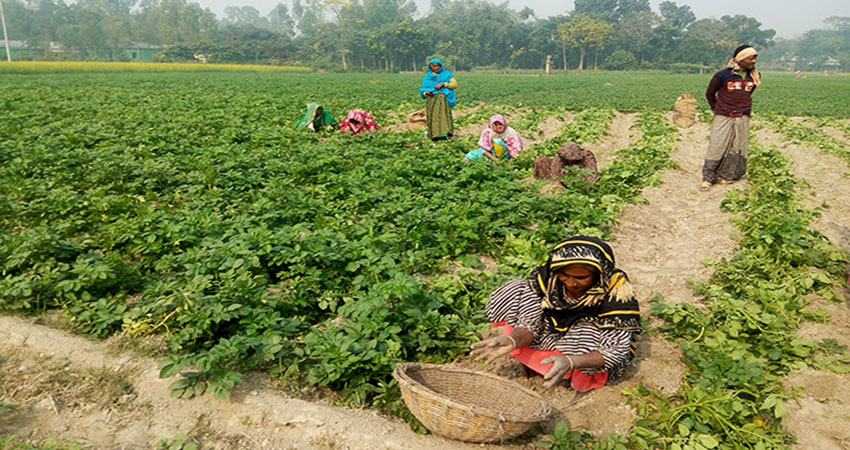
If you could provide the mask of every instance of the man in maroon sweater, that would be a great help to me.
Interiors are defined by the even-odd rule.
[[[739,179],[746,173],[747,161],[747,148],[749,129],[749,119],[752,105],[751,94],[761,83],[759,72],[755,68],[757,53],[753,47],[744,44],[736,49],[728,67],[714,74],[706,91],[706,98],[714,114],[711,131],[709,148],[703,165],[701,190],[708,190],[715,183],[729,183]]]

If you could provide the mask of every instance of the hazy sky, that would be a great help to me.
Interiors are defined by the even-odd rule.
[[[689,5],[698,19],[717,18],[726,15],[742,14],[760,20],[763,29],[774,29],[777,33],[776,37],[789,38],[795,37],[811,29],[824,27],[823,20],[831,16],[850,16],[850,0],[672,0],[678,5]],[[262,15],[268,14],[277,3],[282,3],[291,8],[291,0],[192,0],[197,2],[203,7],[209,7],[219,19],[225,17],[223,9],[227,6],[252,6],[259,10]],[[573,9],[573,1],[533,0],[508,0],[509,7],[517,11],[527,6],[534,10],[537,17],[546,17],[559,14],[565,14]],[[430,0],[416,0],[419,15],[427,14],[430,7]],[[653,10],[657,13],[659,3],[664,0],[650,0]],[[490,0],[498,3],[504,0]]]

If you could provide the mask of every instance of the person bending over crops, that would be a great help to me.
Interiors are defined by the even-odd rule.
[[[445,69],[442,61],[437,58],[429,60],[429,69],[423,78],[419,92],[421,97],[426,99],[426,120],[428,136],[434,141],[447,139],[453,136],[453,123],[451,110],[456,104],[455,88],[459,87],[453,73]]]
[[[544,264],[532,270],[528,278],[508,281],[492,293],[486,306],[486,313],[493,326],[504,326],[505,335],[484,340],[472,345],[471,353],[477,360],[497,358],[509,354],[534,371],[543,375],[547,387],[554,387],[563,379],[570,379],[573,388],[581,392],[601,387],[608,381],[620,378],[635,355],[634,338],[641,330],[639,307],[626,274],[615,267],[614,255],[610,246],[597,238],[579,235],[568,238],[555,246]]]
[[[345,119],[341,121],[340,131],[344,133],[349,132],[353,135],[355,135],[379,129],[379,128],[375,122],[372,114],[362,110],[355,110],[357,109],[349,111]]]
[[[507,126],[506,120],[501,114],[497,114],[490,117],[489,126],[482,131],[478,144],[479,148],[468,153],[465,157],[466,161],[477,159],[484,157],[490,160],[507,160],[516,157],[523,148],[523,144],[522,139],[518,132],[511,127]]]
[[[533,164],[533,177],[540,179],[546,179],[557,180],[564,176],[564,168],[569,167],[574,167],[586,170],[578,175],[592,184],[597,180],[598,176],[597,166],[595,156],[591,151],[582,149],[579,145],[573,142],[566,142],[561,147],[553,158],[541,157],[536,158]],[[561,184],[568,188],[568,183],[562,181]]]
[[[336,121],[331,114],[326,111],[322,106],[316,103],[309,103],[306,108],[305,114],[296,125],[294,129],[308,129],[314,131],[319,131],[323,129],[329,128],[335,125]]]

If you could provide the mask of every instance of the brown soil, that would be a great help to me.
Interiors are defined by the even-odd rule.
[[[846,133],[842,130],[837,128],[824,126],[826,127],[820,127],[820,130],[837,141],[839,143],[846,146],[850,141],[850,133]],[[814,127],[814,126],[810,124],[808,125]]]
[[[384,130],[394,132],[402,132],[409,131],[409,129],[408,124],[406,120],[403,120],[403,121],[392,124],[383,128]]]
[[[183,431],[204,448],[235,449],[341,448],[346,449],[456,449],[480,447],[426,435],[415,435],[404,422],[367,411],[300,400],[283,393],[264,375],[250,374],[227,401],[206,396],[190,400],[171,399],[168,386],[174,379],[158,379],[157,359],[128,350],[118,350],[109,342],[95,342],[18,318],[0,317],[0,402],[18,405],[17,409],[0,408],[0,436],[14,434],[25,440],[58,439],[77,442],[84,448],[146,449]],[[679,131],[679,144],[671,156],[679,167],[661,174],[662,185],[643,190],[648,203],[625,207],[612,243],[619,263],[635,285],[644,315],[648,316],[650,298],[660,293],[666,301],[700,303],[686,282],[706,280],[713,271],[700,260],[727,258],[734,254],[734,230],[718,207],[728,191],[742,186],[746,182],[699,191],[701,165],[707,147],[708,125],[701,123]],[[543,388],[540,376],[527,377],[524,370],[508,358],[488,366],[463,359],[458,364],[486,369],[510,378],[542,394],[557,411],[543,430],[564,419],[570,426],[596,433],[627,431],[635,416],[621,391],[639,383],[668,392],[678,391],[685,369],[677,346],[642,334],[638,343],[638,358],[621,381],[579,397],[569,387]],[[786,401],[789,414],[783,426],[798,437],[797,448],[848,448],[850,407],[848,376],[804,369],[787,377],[786,389],[800,386],[801,398]],[[777,144],[793,161],[798,177],[813,185],[812,206],[827,201],[832,206],[814,226],[834,242],[850,250],[850,190],[846,189],[847,163],[812,149],[785,142],[775,133],[762,129],[755,134],[762,145]],[[814,298],[810,307],[820,307],[830,312],[831,320],[824,324],[806,324],[797,334],[810,340],[835,339],[842,345],[850,345],[848,306]],[[616,114],[607,138],[591,147],[603,167],[614,159],[615,150],[631,145],[639,135],[631,128],[633,114]],[[565,122],[550,117],[539,126],[549,140]],[[493,445],[488,448],[534,448],[535,435],[531,434],[508,445]]]
[[[13,317],[0,317],[0,386],[0,401],[19,406],[14,410],[0,410],[0,435],[15,434],[20,438],[40,441],[49,438],[76,442],[86,449],[151,449],[159,440],[184,432],[204,449],[299,449],[307,448],[392,449],[474,448],[469,445],[436,437],[415,435],[404,422],[385,418],[372,411],[334,407],[291,398],[276,390],[265,376],[251,375],[233,391],[230,400],[218,400],[209,395],[189,400],[171,399],[169,385],[175,379],[159,379],[156,360],[128,353],[115,353],[108,343],[95,342]]]
[[[483,107],[487,106],[487,102],[480,101],[476,106],[459,109],[453,111],[453,117],[456,118],[464,116],[473,113],[477,111]]]
[[[597,161],[597,164],[600,169],[616,159],[616,151],[628,147],[633,143],[640,138],[640,131],[632,128],[635,122],[636,114],[625,114],[616,112],[608,131],[606,138],[599,142],[585,144],[584,148],[594,153]]]
[[[538,137],[533,136],[526,140],[524,136],[524,143],[527,147],[551,139],[559,134],[562,127],[573,120],[572,114],[565,112],[563,121],[556,117],[548,117],[542,122],[538,124],[538,129],[542,131],[542,135]]]

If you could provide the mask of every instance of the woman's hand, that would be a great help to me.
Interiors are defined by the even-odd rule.
[[[433,96],[434,94],[434,93],[430,91],[426,91],[425,93],[424,91],[424,95],[427,97]]]
[[[552,364],[552,368],[548,371],[544,377],[544,380],[550,380],[543,384],[548,388],[552,388],[558,384],[564,377],[567,373],[574,369],[574,365],[571,358],[562,354],[556,354],[548,357],[541,361],[542,364]]]
[[[434,87],[435,90],[438,90],[442,88],[447,84],[443,82],[444,83],[439,83],[436,85]]]
[[[516,348],[515,340],[507,336],[499,336],[478,342],[472,345],[470,355],[475,356],[474,360],[477,361],[484,359],[492,360],[508,354]]]

